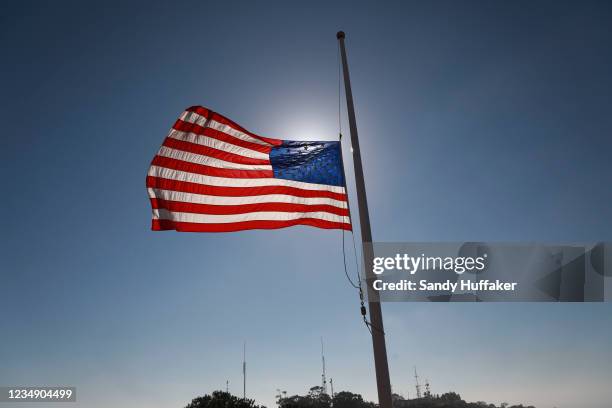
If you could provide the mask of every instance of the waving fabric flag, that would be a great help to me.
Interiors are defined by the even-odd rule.
[[[351,230],[339,142],[287,141],[259,136],[248,131],[229,119],[204,107],[196,106],[187,109],[175,123],[152,162],[146,182],[152,207],[152,229],[194,232],[225,232],[252,229],[274,229],[297,225],[306,225],[330,229]]]

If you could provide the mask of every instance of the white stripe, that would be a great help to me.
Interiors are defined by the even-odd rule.
[[[282,194],[273,194],[253,196],[232,197],[203,195],[199,194],[182,192],[153,188],[148,188],[148,193],[150,198],[157,198],[169,201],[192,203],[199,204],[222,205],[236,205],[266,203],[283,203],[313,205],[328,205],[344,209],[348,208],[346,202],[322,197],[300,197]]]
[[[196,124],[200,126],[205,126],[219,131],[242,140],[266,146],[271,146],[271,144],[251,136],[235,129],[228,125],[223,124],[213,120],[206,121],[208,119],[194,112],[186,111],[181,115],[180,119],[187,122]]]
[[[202,223],[228,223],[259,220],[280,221],[286,221],[304,218],[313,218],[333,222],[350,224],[349,218],[345,216],[341,216],[325,212],[306,212],[302,213],[296,212],[256,212],[240,214],[221,215],[201,214],[178,212],[173,212],[163,209],[153,209],[153,219],[162,219],[171,220],[179,222]]]
[[[197,164],[226,169],[251,170],[272,170],[272,165],[257,165],[243,164],[230,162],[204,155],[197,154],[167,147],[168,146],[162,146],[157,154],[160,156],[166,157]]]
[[[224,142],[207,136],[199,135],[195,133],[185,132],[172,129],[168,135],[169,138],[180,140],[208,147],[246,157],[258,159],[269,160],[269,154],[234,145],[230,143]]]
[[[340,194],[345,194],[345,188],[343,187],[281,179],[273,178],[251,178],[247,179],[239,178],[229,178],[209,176],[161,167],[153,165],[149,168],[148,176],[157,177],[173,180],[196,183],[206,185],[228,187],[248,187],[271,186],[277,186],[292,187],[307,190],[328,191]]]

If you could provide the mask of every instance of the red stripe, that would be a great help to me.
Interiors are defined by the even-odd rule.
[[[201,145],[168,137],[163,142],[164,146],[183,151],[207,156],[234,163],[256,165],[270,165],[270,160],[253,158],[248,157]]]
[[[229,232],[254,229],[276,229],[299,225],[307,225],[319,228],[328,229],[338,229],[351,230],[351,225],[347,223],[341,223],[309,218],[304,218],[300,219],[285,221],[270,221],[264,220],[248,221],[232,223],[212,223],[208,224],[198,223],[176,222],[171,220],[152,220],[152,230],[158,231],[163,230],[174,230],[182,232]]]
[[[230,119],[218,113],[212,111],[208,109],[201,106],[193,106],[185,110],[187,111],[194,112],[204,117],[229,126],[237,130],[255,138],[276,146],[277,145],[281,145],[283,141],[278,139],[274,139],[260,136],[253,133],[247,130]]]
[[[235,178],[273,178],[273,170],[249,170],[225,169],[198,164],[161,156],[156,155],[152,162],[152,165],[193,173],[218,177]]]
[[[230,214],[239,214],[257,212],[325,212],[335,214],[341,216],[348,216],[348,210],[330,205],[320,204],[313,205],[276,202],[255,203],[251,204],[231,205],[220,205],[200,204],[185,202],[170,201],[161,199],[151,198],[151,204],[153,209],[164,209],[175,212],[181,212],[203,214],[225,215]]]
[[[264,153],[269,153],[271,149],[271,146],[267,146],[243,140],[211,128],[205,128],[199,125],[178,119],[175,123],[173,127],[175,130],[192,133],[213,138],[222,141],[253,150]]]
[[[231,197],[250,196],[273,194],[282,194],[300,197],[318,197],[329,198],[341,201],[347,201],[346,194],[337,193],[329,191],[315,190],[307,190],[293,187],[279,186],[236,187],[213,186],[189,182],[180,181],[148,176],[146,183],[148,188],[157,188],[167,190],[183,192],[206,195]]]

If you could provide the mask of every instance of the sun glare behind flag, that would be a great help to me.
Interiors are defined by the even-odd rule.
[[[175,123],[152,162],[148,172],[146,183],[152,207],[152,229],[192,232],[226,232],[253,229],[274,229],[298,225],[306,225],[329,229],[351,229],[342,163],[340,142],[323,141],[288,141],[259,136],[248,131],[229,119],[204,107],[195,106],[187,109]]]

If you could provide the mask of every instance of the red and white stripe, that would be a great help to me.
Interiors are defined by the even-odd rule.
[[[191,107],[184,112],[173,126],[149,168],[146,183],[152,207],[152,229],[197,232],[226,232],[253,229],[274,229],[297,225],[306,225],[330,229],[351,229],[346,192],[343,187],[274,178],[269,154],[272,147],[282,144],[282,140],[261,137],[248,131],[229,119],[202,107]]]

